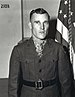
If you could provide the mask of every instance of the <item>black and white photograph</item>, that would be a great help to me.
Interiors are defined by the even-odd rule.
[[[75,0],[0,0],[0,97],[75,97]]]

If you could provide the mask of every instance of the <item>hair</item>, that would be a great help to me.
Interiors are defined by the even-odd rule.
[[[30,22],[32,17],[32,16],[34,13],[41,14],[47,14],[48,16],[49,21],[50,20],[50,16],[47,11],[42,8],[38,8],[36,9],[31,11],[30,14]]]

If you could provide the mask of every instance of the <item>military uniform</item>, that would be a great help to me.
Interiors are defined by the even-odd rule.
[[[8,97],[72,97],[71,95],[71,91],[72,83],[71,85],[72,80],[71,76],[70,65],[69,59],[66,54],[66,53],[63,48],[59,43],[57,43],[51,39],[48,39],[43,50],[43,54],[41,58],[37,55],[36,49],[33,41],[31,37],[30,39],[23,42],[14,47],[14,49],[13,49],[10,61],[9,81],[8,88]],[[28,86],[23,83],[23,81],[35,82],[39,85],[37,87],[35,83],[35,86]],[[40,86],[37,82],[40,80],[41,81],[49,81],[53,80],[49,85],[45,87],[43,86],[42,85],[43,82],[40,82]],[[41,89],[38,87],[42,87]],[[54,81],[54,84],[53,82]]]

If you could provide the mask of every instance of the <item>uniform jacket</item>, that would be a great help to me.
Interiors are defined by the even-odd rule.
[[[17,45],[14,48],[11,55],[10,62],[9,78],[8,87],[8,97],[73,97],[71,95],[71,80],[72,80],[71,76],[70,65],[69,58],[68,58],[66,53],[61,45],[55,42],[51,39],[48,39],[46,44],[45,45],[43,52],[43,55],[40,59],[37,55],[35,48],[34,43],[32,39],[31,37],[29,40],[24,41],[24,42]],[[51,86],[45,87],[44,89],[40,90],[36,90],[35,87],[31,87],[27,86],[21,84],[22,80],[22,79],[30,81],[38,81],[40,79],[45,80],[49,80],[54,79],[57,78],[59,84],[55,84]],[[61,96],[60,95],[61,93]]]

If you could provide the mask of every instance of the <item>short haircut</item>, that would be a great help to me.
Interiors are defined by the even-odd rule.
[[[30,22],[32,17],[32,16],[34,13],[39,14],[47,14],[48,16],[49,21],[50,20],[50,16],[47,11],[42,8],[38,8],[36,9],[31,11],[30,14]]]

